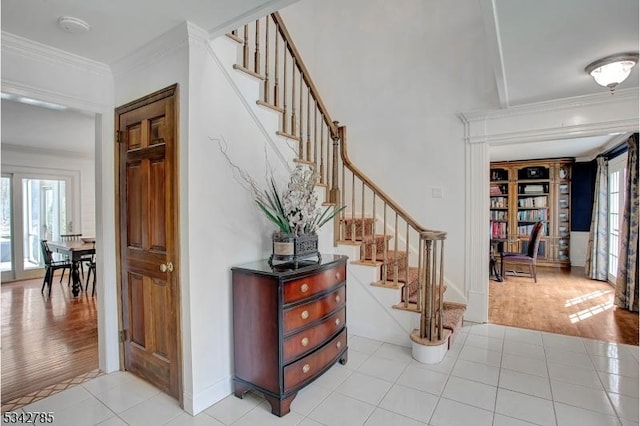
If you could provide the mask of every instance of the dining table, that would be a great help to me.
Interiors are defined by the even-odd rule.
[[[48,245],[52,252],[56,252],[67,256],[71,262],[72,266],[71,270],[72,284],[72,293],[74,297],[77,297],[82,287],[79,270],[82,258],[88,255],[92,255],[96,253],[95,248],[95,239],[89,238],[82,238],[82,239],[67,241],[49,241]]]

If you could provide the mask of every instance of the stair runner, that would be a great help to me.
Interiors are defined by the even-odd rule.
[[[386,287],[394,287],[395,264],[398,264],[398,285],[402,288],[406,287],[408,291],[408,307],[405,307],[404,292],[402,293],[401,300],[394,308],[418,312],[417,303],[417,297],[419,286],[419,268],[408,265],[407,252],[390,248],[392,235],[374,234],[375,220],[369,217],[359,218],[346,218],[342,220],[345,226],[345,240],[351,241],[355,240],[363,244],[364,252],[363,261],[368,262],[374,261],[386,263],[387,267],[386,277],[380,277],[380,281],[374,284]],[[443,328],[450,330],[451,334],[449,341],[449,347],[453,342],[458,331],[462,328],[464,313],[467,305],[443,301]],[[387,246],[386,259],[385,258],[385,245]],[[376,256],[373,260],[374,247]]]

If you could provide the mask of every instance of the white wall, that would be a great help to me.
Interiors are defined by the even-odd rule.
[[[348,150],[352,161],[425,227],[447,231],[445,272],[447,280],[454,290],[464,293],[464,268],[460,268],[465,246],[465,178],[465,162],[464,127],[455,115],[461,110],[498,106],[498,96],[486,56],[484,29],[478,1],[468,0],[460,2],[408,0],[390,2],[383,0],[322,1],[301,1],[280,12],[334,120],[338,120],[348,128]],[[432,198],[433,187],[442,189],[443,198]]]

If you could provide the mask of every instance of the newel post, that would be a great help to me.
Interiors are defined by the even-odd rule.
[[[338,127],[338,121],[334,121],[333,123],[338,130],[337,134],[332,134],[333,147],[332,154],[332,162],[331,185],[329,193],[329,202],[333,203],[336,209],[340,207],[340,202],[339,173],[338,161],[339,157],[339,143],[342,138],[343,141],[346,134],[346,129],[344,126]],[[336,215],[333,220],[334,224],[334,246],[337,246],[337,243],[342,237],[340,230],[341,229],[340,224],[341,222],[340,215]]]

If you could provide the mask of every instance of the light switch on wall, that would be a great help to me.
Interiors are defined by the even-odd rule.
[[[432,187],[432,198],[443,198],[443,188],[441,187]]]

